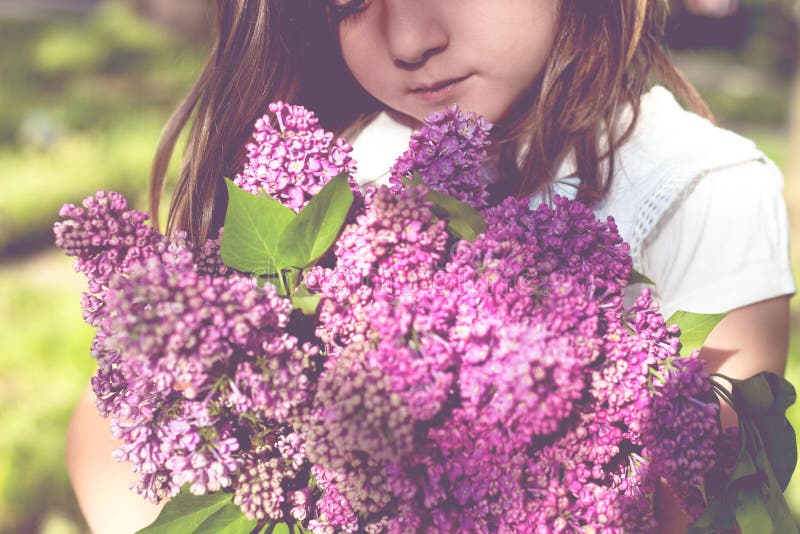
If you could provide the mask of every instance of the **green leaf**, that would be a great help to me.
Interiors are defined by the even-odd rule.
[[[288,224],[280,238],[278,248],[281,267],[304,268],[321,257],[331,246],[341,230],[354,199],[346,174],[340,174],[329,181],[316,196],[314,196],[293,221]]]
[[[257,520],[248,520],[239,507],[231,502],[229,502],[203,522],[191,534],[249,534],[257,524]]]
[[[303,314],[312,316],[316,314],[321,298],[321,294],[313,294],[309,293],[305,286],[301,286],[291,297],[293,308],[301,311]]]
[[[458,238],[473,241],[482,233],[486,231],[486,224],[479,212],[467,204],[447,195],[434,191],[430,191],[425,195],[425,199],[433,204],[432,210],[439,217],[446,220],[448,229]]]
[[[138,532],[137,534],[167,534],[177,532],[192,532],[207,519],[231,501],[233,494],[220,492],[198,496],[191,494],[185,486],[180,494],[167,503],[162,510],[154,523]]]
[[[289,526],[285,523],[268,523],[260,530],[259,534],[290,534]]]
[[[746,436],[744,435],[747,431],[742,429],[741,445],[736,462],[720,493],[707,506],[703,512],[687,531],[687,534],[708,534],[730,530],[736,526],[737,496],[740,490],[747,487],[751,487],[757,484],[759,475],[756,465],[749,451],[745,446]]]
[[[743,534],[766,532],[799,532],[782,493],[796,463],[796,445],[794,432],[785,417],[785,409],[795,401],[794,388],[782,378],[772,373],[765,372],[745,380],[735,380],[719,375],[731,383],[731,398],[738,415],[742,445],[735,465],[720,495],[710,503],[703,513],[688,531],[692,534],[702,534],[727,530],[734,526],[732,522],[734,516]]]
[[[736,520],[741,530],[741,534],[761,534],[767,532],[776,532],[773,528],[773,522],[760,494],[759,488],[748,488],[738,492],[736,503]]]
[[[681,353],[686,357],[695,350],[699,350],[713,329],[727,314],[699,314],[682,311],[677,311],[667,320],[667,324],[677,324],[681,330],[680,340],[682,347]]]
[[[757,428],[768,461],[781,490],[785,490],[797,463],[797,448],[795,432],[785,415],[786,409],[796,401],[796,393],[794,387],[782,377],[770,372],[763,372],[745,380],[737,380],[729,379],[732,385],[732,400],[740,418],[746,418]]]
[[[734,467],[730,478],[731,482],[735,482],[743,480],[749,477],[753,477],[758,475],[758,469],[749,451],[743,447],[740,452],[737,462]]]
[[[253,195],[241,189],[230,180],[225,179],[228,192],[228,203],[220,248],[221,257],[225,264],[242,272],[260,274],[273,273],[281,259],[278,253],[280,236],[288,225],[298,217],[293,211],[267,195]]]
[[[723,494],[712,500],[703,512],[692,525],[689,526],[686,534],[710,534],[730,530],[736,525],[735,508],[735,503],[729,502],[729,495]]]
[[[436,216],[446,221],[447,227],[454,236],[458,238],[473,241],[482,233],[486,231],[486,223],[480,213],[469,205],[457,199],[437,191],[429,190],[424,199],[432,204],[432,210]],[[413,172],[414,180],[404,179],[405,184],[416,184],[425,185],[420,173]]]
[[[655,283],[649,278],[643,274],[635,270],[632,270],[631,279],[630,277],[629,284],[642,284],[655,286]]]
[[[790,533],[798,533],[797,525],[783,495],[783,491],[775,475],[772,463],[768,457],[766,449],[762,448],[756,456],[756,463],[762,474],[766,474],[767,479],[765,486],[761,488],[761,493],[759,496],[763,501],[765,505],[765,509],[771,520],[770,524],[774,526],[773,532]],[[762,523],[762,528],[759,532],[765,532],[764,526],[768,523]]]

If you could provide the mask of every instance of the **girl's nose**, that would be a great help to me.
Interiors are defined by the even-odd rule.
[[[398,68],[413,69],[420,67],[431,56],[445,49],[450,41],[445,27],[433,11],[428,0],[385,0],[385,30],[390,54]]]

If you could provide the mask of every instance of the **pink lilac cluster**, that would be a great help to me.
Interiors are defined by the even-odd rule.
[[[335,139],[332,133],[318,127],[318,119],[313,113],[301,106],[291,105],[281,102],[269,104],[269,109],[278,125],[273,125],[272,118],[268,113],[257,120],[253,134],[253,141],[246,146],[247,159],[240,173],[234,178],[234,182],[242,189],[254,194],[264,191],[298,213],[308,202],[332,178],[342,173],[352,174],[356,169],[355,161],[349,156],[352,149],[342,138]]]
[[[88,278],[89,291],[82,296],[84,318],[88,324],[98,327],[104,313],[102,300],[97,297],[107,286],[109,280],[113,275],[124,271],[153,254],[155,247],[163,242],[163,236],[144,223],[150,218],[147,213],[128,209],[127,200],[117,192],[98,191],[95,195],[85,198],[81,206],[66,203],[58,213],[62,219],[54,224],[55,244],[68,255],[75,258],[74,265],[75,270],[84,274]]]
[[[573,414],[575,404],[583,395],[590,377],[590,370],[599,354],[600,342],[598,338],[597,303],[586,298],[582,287],[567,276],[551,275],[548,285],[553,291],[544,297],[528,318],[517,318],[511,313],[504,316],[512,321],[495,325],[491,343],[482,347],[486,356],[482,361],[471,360],[462,362],[458,381],[462,404],[457,413],[477,431],[489,431],[501,427],[510,443],[523,448],[535,437],[549,435],[556,432],[565,419]]]
[[[384,187],[372,192],[362,213],[357,216],[354,223],[346,226],[333,248],[337,264],[332,268],[315,267],[305,273],[304,282],[310,290],[319,292],[323,297],[319,310],[317,335],[334,354],[347,344],[361,342],[377,338],[393,338],[395,332],[407,330],[407,318],[392,307],[394,300],[406,301],[415,299],[418,292],[432,283],[436,268],[443,258],[447,237],[444,221],[436,220],[430,206],[421,199],[427,191],[424,187],[413,186],[395,194]],[[376,319],[370,326],[369,318]]]
[[[427,117],[421,130],[411,136],[409,148],[396,162],[392,168],[390,180],[396,190],[402,187],[404,179],[413,179],[413,173],[418,172],[430,188],[447,194],[477,208],[485,206],[488,200],[487,182],[482,174],[481,166],[486,157],[489,144],[489,135],[492,125],[476,114],[462,112],[455,104],[440,112],[433,113]]]
[[[128,209],[121,196],[102,192],[84,200],[84,210],[69,205],[62,212],[66,218],[55,226],[57,243],[76,259],[77,267],[90,277],[90,291],[83,299],[91,305],[86,321],[99,328],[91,349],[99,364],[92,385],[101,414],[111,419],[112,436],[123,441],[114,459],[129,462],[140,479],[131,487],[154,503],[177,494],[185,483],[194,494],[217,491],[259,476],[276,459],[263,453],[277,436],[291,436],[290,424],[312,397],[312,379],[319,357],[318,346],[289,334],[288,327],[292,305],[288,299],[278,296],[271,285],[258,289],[253,280],[224,266],[218,258],[219,240],[210,240],[194,251],[180,231],[170,240],[144,225],[147,216]],[[295,458],[289,465],[285,486],[290,486],[304,461]],[[144,236],[138,241],[128,236]]]

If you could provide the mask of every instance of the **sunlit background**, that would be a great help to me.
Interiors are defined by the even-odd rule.
[[[70,260],[52,248],[51,227],[63,202],[77,202],[100,188],[122,191],[140,209],[146,209],[146,181],[159,132],[168,115],[196,77],[207,48],[208,0],[0,0],[0,532],[66,534],[86,531],[67,478],[64,457],[65,432],[71,412],[95,367],[88,351],[93,331],[82,322],[79,302],[84,280],[72,272]],[[796,278],[800,271],[800,95],[800,80],[797,76],[800,9],[793,1],[742,0],[741,5],[723,0],[685,0],[686,5],[674,5],[669,37],[677,61],[707,100],[721,124],[751,138],[786,172],[785,194],[793,223],[793,262]],[[788,377],[800,385],[800,299],[793,299],[792,344]],[[800,520],[800,475],[786,493],[791,506]],[[800,406],[792,409],[795,425],[800,424]],[[717,17],[693,15],[714,11]]]

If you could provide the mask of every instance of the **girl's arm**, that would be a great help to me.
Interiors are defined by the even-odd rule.
[[[121,443],[111,437],[109,421],[101,417],[96,408],[94,394],[89,384],[85,390],[75,410],[67,432],[66,455],[67,468],[79,506],[91,530],[99,534],[132,533],[154,522],[164,504],[153,505],[129,489],[128,484],[136,479],[128,463],[113,462],[111,454]]]
[[[784,374],[787,360],[790,316],[789,296],[782,296],[739,308],[732,311],[716,326],[706,341],[700,355],[707,363],[707,369],[737,379],[748,378],[763,371],[770,371],[780,375]],[[726,403],[721,402],[723,427],[735,425],[737,420],[734,412]]]
[[[783,375],[786,365],[789,335],[789,296],[782,296],[732,310],[713,330],[701,350],[701,356],[707,363],[707,370],[739,379],[748,378],[763,371],[769,371]],[[676,501],[665,487],[661,486],[657,491],[655,511],[660,534],[673,534],[684,533],[691,522],[690,518],[681,510]],[[736,415],[725,402],[721,401],[723,426],[736,425]]]

